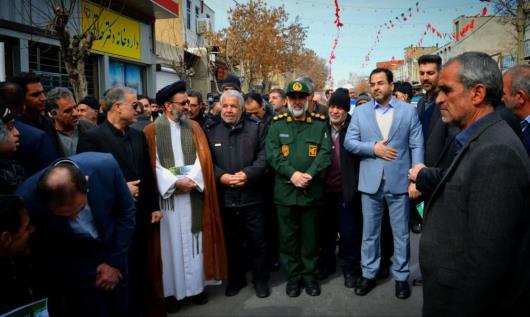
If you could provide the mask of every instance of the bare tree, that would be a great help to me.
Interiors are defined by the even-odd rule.
[[[515,34],[517,49],[516,53],[517,57],[517,64],[525,64],[524,56],[525,58],[525,36],[526,30],[529,26],[528,15],[530,11],[530,1],[526,0],[493,0],[496,13],[505,17],[505,22],[514,25],[517,33]]]

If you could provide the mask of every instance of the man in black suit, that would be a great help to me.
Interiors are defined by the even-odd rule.
[[[423,234],[420,241],[420,265],[423,276],[424,316],[475,316],[483,314],[508,315],[530,313],[528,298],[530,291],[530,162],[523,146],[516,135],[494,110],[502,95],[502,76],[495,61],[485,53],[468,52],[449,60],[442,70],[439,81],[439,93],[436,100],[444,122],[457,125],[461,131],[455,138],[450,150],[455,159],[443,173],[438,168],[429,168],[419,165],[410,170],[410,179],[416,182],[418,190],[422,190],[424,184],[433,179],[440,179],[434,190],[426,208]]]
[[[529,86],[530,78],[530,66],[526,65],[519,65],[510,69],[504,74],[503,81],[503,93],[504,91],[503,100],[507,108],[509,108],[520,121],[522,132],[522,140],[529,156],[530,156],[530,84]]]

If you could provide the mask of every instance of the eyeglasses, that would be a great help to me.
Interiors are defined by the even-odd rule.
[[[174,101],[170,101],[171,104],[177,104],[183,107],[187,105],[188,103],[189,105],[189,100],[187,100],[180,102]]]

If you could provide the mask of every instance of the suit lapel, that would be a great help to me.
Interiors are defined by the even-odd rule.
[[[370,107],[370,109],[368,109],[366,118],[368,121],[368,125],[372,127],[378,136],[380,141],[381,139],[382,141],[383,137],[376,119],[375,105],[375,101],[372,100],[371,102],[366,104],[366,106]]]
[[[467,151],[470,145],[486,130],[491,126],[502,120],[498,117],[499,116],[495,114],[486,121],[482,123],[480,127],[478,127],[465,143],[458,154],[453,160],[451,164],[444,174],[441,180],[433,192],[433,193],[425,210],[425,217],[427,217],[430,211],[432,204],[435,199],[441,192],[447,180],[457,167],[460,161],[464,155]]]
[[[403,109],[402,105],[396,102],[394,104],[394,110],[392,122],[388,137],[389,142],[390,141],[395,133],[397,132],[401,121],[403,116]]]

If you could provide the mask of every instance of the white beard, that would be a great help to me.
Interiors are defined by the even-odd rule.
[[[307,111],[309,106],[309,102],[306,100],[305,104],[303,109],[294,109],[294,108],[288,101],[288,109],[291,114],[296,118],[303,116],[303,114]]]

